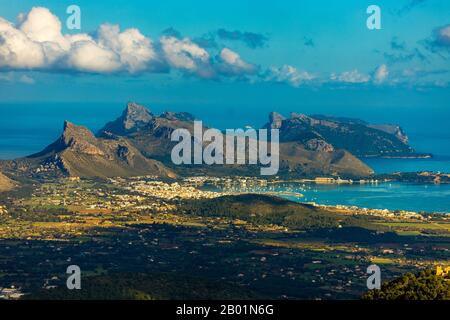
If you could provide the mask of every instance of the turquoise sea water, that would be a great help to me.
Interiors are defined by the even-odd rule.
[[[450,173],[450,156],[442,155],[437,155],[430,159],[363,159],[363,161],[371,167],[377,173],[407,172],[426,171],[443,172]]]
[[[433,212],[450,213],[450,185],[429,185],[398,183],[384,183],[360,185],[359,184],[347,185],[322,185],[290,183],[272,186],[264,188],[247,189],[240,191],[269,192],[278,192],[281,196],[294,201],[303,202],[313,202],[328,205],[344,205],[379,209],[400,210],[404,210],[420,212]],[[283,192],[290,192],[301,193],[305,197],[299,197],[287,195],[283,195]],[[220,190],[215,187],[211,190]]]

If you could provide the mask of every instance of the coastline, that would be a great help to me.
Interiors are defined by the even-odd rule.
[[[299,203],[311,205],[315,207],[325,209],[328,211],[333,212],[346,213],[352,215],[367,215],[385,218],[394,218],[403,220],[405,219],[426,220],[430,220],[432,216],[442,215],[445,220],[450,220],[450,212],[422,212],[410,210],[395,210],[384,208],[386,209],[369,208],[352,205],[346,205],[342,204],[330,205],[307,201]],[[304,198],[303,194],[292,192],[220,192],[221,196],[232,195],[254,194],[261,195],[269,195],[284,198],[283,196],[294,196],[298,198]],[[284,199],[290,200],[288,197]]]
[[[326,180],[333,183],[318,183],[314,180],[310,179],[280,180],[271,181],[252,178],[228,178],[224,179],[214,178],[202,178],[196,177],[197,181],[202,180],[197,186],[204,185],[207,190],[237,194],[251,193],[260,194],[267,194],[284,198],[290,200],[334,209],[351,211],[357,214],[369,214],[388,217],[405,216],[419,217],[423,215],[450,215],[448,203],[446,196],[449,191],[449,184],[445,182],[441,184],[434,182],[427,183],[415,182],[408,182],[388,179],[380,180],[349,181],[345,180]],[[431,192],[435,201],[427,201],[421,195],[425,192]]]

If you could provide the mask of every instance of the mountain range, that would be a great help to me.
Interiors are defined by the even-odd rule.
[[[7,191],[8,191],[14,188],[15,184],[12,180],[7,177],[2,173],[0,171],[0,192]]]
[[[61,136],[42,151],[24,158],[0,162],[0,169],[13,178],[23,176],[38,178],[61,176],[102,177],[123,176],[153,175],[165,178],[175,178],[179,175],[207,174],[212,175],[256,175],[259,167],[250,165],[177,166],[173,164],[170,158],[171,151],[175,144],[170,138],[174,129],[183,128],[193,133],[195,116],[185,112],[165,112],[157,116],[144,106],[130,101],[120,116],[115,120],[108,123],[94,135],[89,129],[65,121]],[[273,111],[263,128],[279,129],[280,137],[280,176],[297,177],[308,177],[326,175],[349,177],[367,177],[374,173],[359,157],[406,157],[425,156],[416,153],[408,144],[408,138],[402,129],[395,125],[375,125],[356,119],[332,117],[320,115],[308,116],[303,114],[293,113],[287,118]]]
[[[358,157],[426,157],[431,155],[417,153],[408,144],[408,138],[400,126],[396,125],[383,124],[379,125],[371,124],[358,119],[336,117],[320,115],[309,116],[292,112],[290,118],[285,118],[281,115],[277,113],[271,113],[269,123],[265,127],[278,128],[280,131],[280,140],[284,142],[297,141],[301,141],[308,146],[314,147],[315,146],[329,150],[333,148],[346,150]]]

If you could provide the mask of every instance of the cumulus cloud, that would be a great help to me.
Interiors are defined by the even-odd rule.
[[[157,55],[154,49],[152,41],[141,34],[138,29],[133,28],[120,32],[120,29],[118,25],[102,24],[97,32],[98,38],[98,42],[100,46],[111,49],[118,57],[122,66],[123,66],[132,73],[143,71],[149,67],[148,64],[152,61],[157,61]]]
[[[313,75],[305,71],[301,71],[294,67],[290,65],[284,65],[281,67],[271,67],[265,76],[266,81],[273,81],[282,83],[286,83],[292,86],[297,87],[304,83],[316,79]]]
[[[235,76],[255,72],[256,67],[244,61],[237,53],[225,48],[219,54],[217,59],[212,58],[211,54],[202,46],[188,38],[182,38],[180,33],[172,28],[165,30],[162,37],[155,42],[135,28],[121,30],[118,25],[105,23],[99,26],[95,33],[62,34],[62,22],[45,7],[34,7],[28,13],[19,15],[16,25],[0,17],[0,70],[10,70],[14,71],[27,70],[96,73],[123,73],[136,74],[146,72],[155,72],[166,71],[170,68],[186,74],[190,74],[205,78],[213,78],[219,75],[228,76]],[[249,39],[253,36],[245,34]],[[253,43],[257,45],[255,38]]]
[[[241,58],[239,54],[235,52],[228,48],[223,48],[220,53],[219,56],[220,63],[218,65],[218,71],[223,74],[234,75],[238,76],[248,74],[253,74],[257,71],[257,67],[254,65],[246,62]]]
[[[335,74],[335,73],[331,74],[330,80],[338,82],[347,83],[357,84],[358,83],[366,83],[370,81],[370,76],[365,74],[360,73],[357,69],[355,69],[351,71],[346,71],[339,74]]]
[[[25,15],[19,15],[19,28],[30,40],[39,43],[51,42],[59,45],[62,49],[66,50],[70,48],[70,42],[62,35],[61,30],[62,26],[60,20],[46,8],[40,7],[35,7],[30,12]]]
[[[46,62],[46,58],[43,47],[42,45],[33,41],[27,37],[25,33],[18,29],[12,24],[4,19],[0,18],[0,68],[35,68],[42,67]]]
[[[242,42],[250,48],[255,49],[264,47],[268,41],[268,37],[262,34],[250,32],[244,32],[236,30],[237,31],[229,31],[225,29],[218,29],[217,32],[218,37],[223,40],[240,41]]]
[[[211,66],[211,61],[210,54],[206,50],[190,40],[189,38],[180,39],[170,36],[163,36],[160,40],[162,50],[167,61],[170,66],[188,73],[196,74],[202,77],[208,78],[214,76]]]
[[[378,84],[380,84],[384,82],[387,78],[389,74],[388,68],[386,64],[381,64],[375,71],[373,77],[373,81]]]
[[[67,70],[100,73],[121,71],[135,73],[148,69],[152,63],[157,60],[155,51],[151,40],[142,35],[137,29],[128,29],[121,32],[118,25],[102,24],[94,37],[87,34],[63,35],[61,21],[46,8],[40,7],[34,7],[29,13],[19,16],[17,26],[3,19],[0,20],[0,68],[20,70],[34,69],[47,70]]]
[[[434,47],[438,47],[450,49],[450,24],[437,28],[434,32],[434,36],[432,42],[431,40],[431,45]]]
[[[71,49],[67,54],[65,65],[76,70],[86,72],[109,73],[118,71],[122,66],[120,62],[120,57],[112,51],[98,45],[97,43],[88,41],[75,42]]]

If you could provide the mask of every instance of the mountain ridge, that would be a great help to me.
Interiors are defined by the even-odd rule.
[[[136,148],[125,139],[120,138],[114,139],[106,139],[98,138],[86,127],[76,125],[65,120],[62,134],[58,139],[39,152],[26,157],[7,162],[6,166],[11,171],[21,171],[26,172],[33,177],[60,176],[103,177],[148,175],[154,175],[165,178],[176,178],[176,174],[158,161],[144,157]]]
[[[320,134],[310,133],[307,139],[296,139],[296,132],[289,141],[281,141],[280,148],[280,166],[281,174],[288,175],[304,176],[329,174],[334,175],[342,175],[352,177],[372,175],[374,171],[347,151],[334,148],[331,144],[327,143]],[[115,123],[114,127],[108,124],[98,131],[97,136],[113,139],[120,137],[128,139],[131,143],[147,157],[155,158],[163,162],[174,170],[181,170],[180,174],[192,171],[186,167],[172,167],[170,161],[170,152],[176,144],[169,139],[173,130],[180,128],[187,129],[192,135],[195,117],[188,113],[165,112],[158,116],[153,114],[146,124],[137,128],[131,128],[127,131],[123,130],[126,120],[129,116],[126,108],[123,114],[110,123]],[[246,168],[236,165],[202,166],[201,170],[196,166],[203,174],[253,174],[253,168]],[[287,119],[278,114],[271,113],[269,119],[271,128],[278,128],[276,124],[280,125]]]
[[[128,102],[122,114],[114,120],[109,122],[95,134],[85,127],[76,125],[68,121],[64,122],[63,131],[60,137],[41,151],[27,157],[6,162],[4,171],[12,174],[29,173],[33,175],[44,176],[53,174],[66,176],[71,175],[91,177],[131,176],[136,175],[154,175],[173,179],[178,175],[206,174],[213,175],[255,175],[259,171],[256,165],[175,166],[171,161],[171,150],[178,143],[171,141],[171,132],[182,127],[193,134],[195,116],[186,112],[166,112],[156,115],[143,105],[133,102]],[[310,116],[299,113],[291,113],[288,118],[276,112],[270,112],[268,122],[261,128],[270,129],[279,129],[280,137],[280,168],[279,175],[295,178],[328,175],[353,178],[370,176],[374,174],[373,170],[357,157],[376,156],[415,156],[415,151],[407,144],[408,138],[401,127],[396,125],[374,125],[358,119],[318,115]]]
[[[280,141],[285,142],[302,140],[306,144],[310,139],[314,139],[322,141],[321,145],[327,144],[332,146],[337,149],[344,149],[358,157],[431,157],[431,155],[418,153],[408,145],[408,137],[400,126],[388,124],[371,124],[359,119],[319,115],[308,116],[303,114],[293,112],[288,119],[277,113],[271,113],[269,123],[264,126],[267,128],[272,128],[277,127],[280,131]]]

